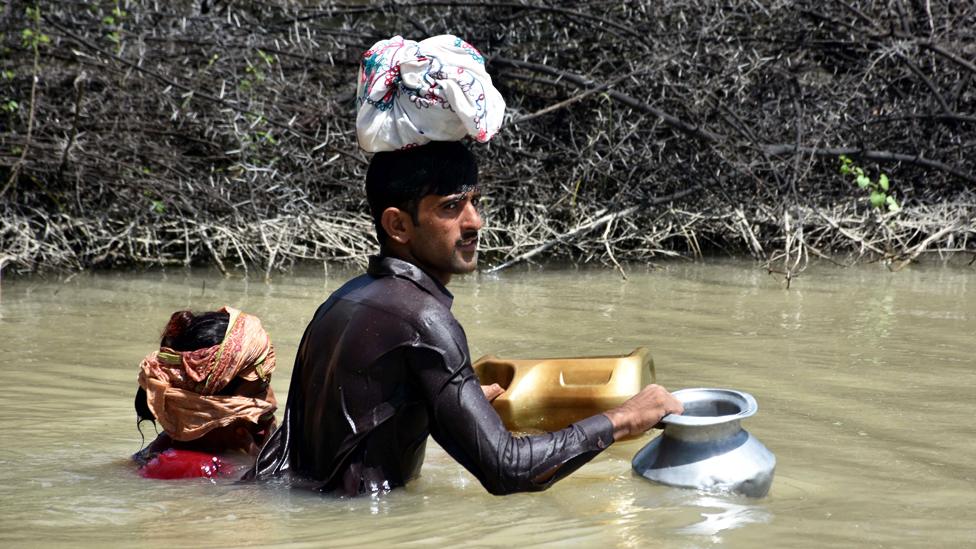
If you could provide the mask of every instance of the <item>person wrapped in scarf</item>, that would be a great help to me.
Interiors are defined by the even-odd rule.
[[[164,330],[159,349],[146,356],[141,363],[135,405],[139,421],[155,420],[163,430],[154,441],[133,456],[143,475],[156,478],[180,478],[190,476],[215,476],[224,464],[224,456],[236,454],[250,456],[256,453],[275,426],[274,413],[278,406],[269,381],[275,366],[274,348],[259,319],[231,307],[224,307],[217,311],[195,315],[189,311],[174,312]]]

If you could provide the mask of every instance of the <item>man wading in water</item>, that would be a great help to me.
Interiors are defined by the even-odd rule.
[[[365,54],[359,88],[360,108],[357,124],[361,146],[375,153],[366,175],[366,192],[381,248],[380,255],[371,258],[367,273],[347,282],[319,307],[305,332],[296,357],[283,424],[268,440],[248,477],[262,479],[288,474],[294,481],[331,493],[350,495],[390,490],[419,475],[429,434],[493,494],[541,490],[574,471],[618,439],[648,430],[668,413],[682,413],[681,403],[660,386],[650,385],[621,406],[583,420],[557,432],[516,438],[505,427],[488,401],[501,391],[497,385],[482,389],[472,368],[465,333],[450,311],[453,297],[446,287],[453,275],[473,272],[477,265],[478,232],[483,225],[478,210],[477,166],[473,154],[457,141],[467,134],[484,143],[499,129],[504,105],[474,48],[453,36],[440,36],[418,43],[396,38],[378,43]]]

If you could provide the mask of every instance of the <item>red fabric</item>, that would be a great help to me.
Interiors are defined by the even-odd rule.
[[[174,449],[170,448],[155,457],[139,469],[139,473],[142,477],[156,479],[211,478],[217,478],[223,476],[222,470],[226,470],[226,465],[221,459],[214,455],[195,451]]]

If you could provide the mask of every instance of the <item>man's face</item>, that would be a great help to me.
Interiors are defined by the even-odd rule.
[[[474,271],[477,267],[478,232],[483,224],[478,209],[480,198],[480,190],[474,189],[470,191],[446,196],[440,195],[428,195],[420,200],[417,210],[418,223],[413,227],[413,233],[409,241],[410,253],[419,265],[431,275],[439,279],[442,283],[447,284],[453,274],[462,274]]]

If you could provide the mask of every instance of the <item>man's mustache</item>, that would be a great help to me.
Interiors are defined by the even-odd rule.
[[[478,231],[474,230],[470,230],[462,234],[461,238],[457,241],[457,245],[462,245],[465,241],[469,241],[473,239],[477,239],[479,235]]]

